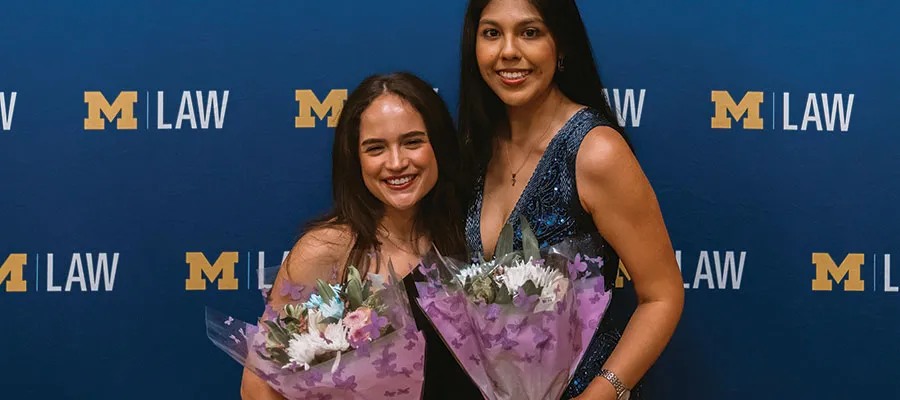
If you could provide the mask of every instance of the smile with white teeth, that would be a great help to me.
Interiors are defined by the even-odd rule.
[[[523,78],[531,73],[527,71],[498,71],[497,73],[504,79],[514,80]]]
[[[387,179],[388,184],[393,185],[402,185],[407,183],[412,180],[415,176],[405,176],[407,177],[399,178]]]

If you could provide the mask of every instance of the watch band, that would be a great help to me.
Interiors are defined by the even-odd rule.
[[[618,399],[622,398],[622,395],[630,389],[611,371],[606,369],[602,369],[599,375],[611,383],[616,390],[617,398]]]

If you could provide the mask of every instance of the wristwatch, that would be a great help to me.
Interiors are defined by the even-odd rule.
[[[630,396],[630,389],[623,383],[619,379],[613,372],[606,369],[602,369],[599,375],[611,383],[615,389],[617,394],[617,400],[629,400]]]

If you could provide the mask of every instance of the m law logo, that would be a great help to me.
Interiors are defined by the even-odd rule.
[[[139,130],[140,122],[136,116],[137,105],[140,101],[140,95],[138,91],[126,91],[118,92],[111,103],[101,91],[85,91],[84,96],[84,101],[87,105],[87,116],[84,120],[83,126],[84,130],[107,130],[107,122],[111,124],[115,122],[115,130]],[[202,129],[210,129],[210,122],[213,122],[213,129],[223,129],[230,91],[207,90],[205,94],[202,90],[181,92],[179,109],[174,119],[174,129],[179,130],[184,126],[189,125],[191,130]],[[173,130],[173,124],[167,121],[165,102],[166,95],[164,91],[156,91],[156,122],[155,129],[160,130]],[[150,92],[146,91],[144,99],[146,108],[144,129],[151,130],[151,107]]]
[[[783,92],[781,95],[782,115],[781,129],[785,131],[798,131],[798,126],[792,121],[800,121],[799,131],[807,131],[813,123],[816,131],[824,131],[832,132],[836,129],[846,133],[850,128],[850,121],[855,95],[850,93],[845,103],[844,93],[806,93],[807,100],[802,117],[798,119],[791,106],[791,92]],[[730,92],[721,90],[712,90],[711,95],[711,101],[714,105],[714,115],[711,119],[711,129],[732,129],[732,122],[739,123],[744,130],[764,130],[768,127],[772,130],[776,130],[776,92],[771,92],[771,113],[769,117],[762,117],[763,105],[766,101],[766,93],[759,91],[748,91],[736,102]],[[771,120],[771,124],[767,125],[766,118]]]
[[[41,269],[41,254],[36,254],[29,261],[29,255],[24,253],[16,253],[8,255],[0,268],[0,285],[5,285],[5,292],[29,292],[29,280],[25,278],[26,266],[33,266],[34,276],[33,284],[31,291],[40,291],[41,271],[47,285],[43,288],[45,292],[71,292],[73,288],[77,288],[81,292],[112,292],[114,288],[119,257],[119,253],[86,253],[72,253],[64,286],[55,284],[61,278],[54,271],[54,253],[44,253],[45,267]]]

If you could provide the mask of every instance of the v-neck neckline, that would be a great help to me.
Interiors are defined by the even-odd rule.
[[[544,151],[527,182],[521,194],[515,203],[513,208],[501,228],[498,232],[497,241],[499,241],[499,235],[502,230],[502,227],[511,222],[513,218],[517,218],[523,203],[523,199],[529,196],[533,188],[535,177],[541,175],[542,170],[546,168],[547,156],[551,151],[563,138],[570,125],[575,121],[577,116],[588,110],[588,107],[583,107],[573,114],[560,129],[556,132]],[[480,248],[481,255],[484,255],[485,249],[482,232],[482,217],[484,198],[484,188],[487,174],[483,174],[480,179],[477,190],[481,193],[477,197],[476,208],[476,212],[478,224],[476,231],[477,237],[477,242]],[[496,243],[495,241],[492,257],[496,249]]]

